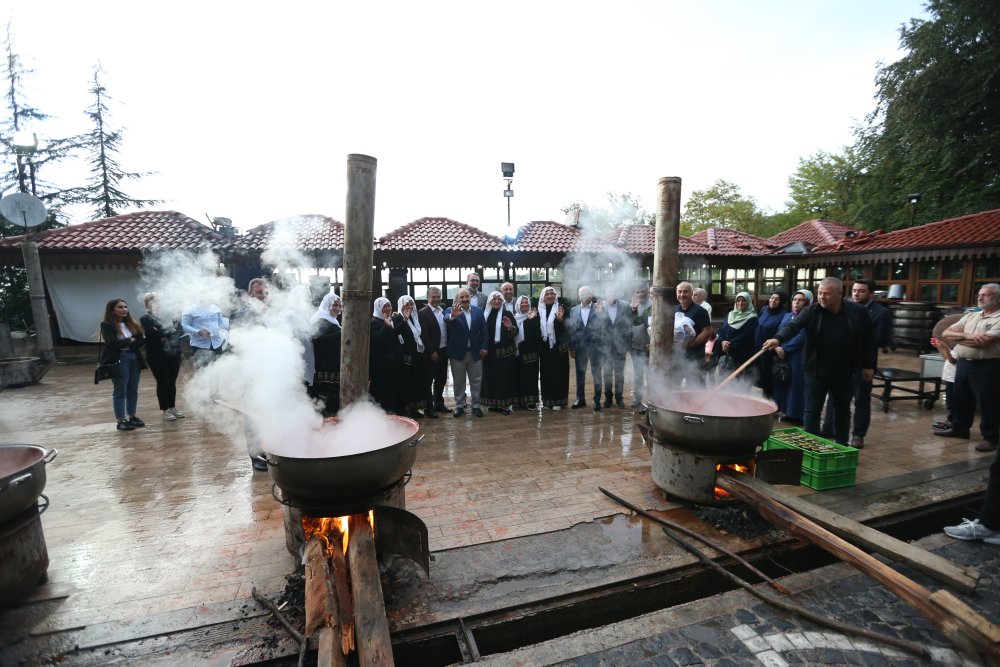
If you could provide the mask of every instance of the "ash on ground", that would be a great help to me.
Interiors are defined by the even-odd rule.
[[[782,531],[763,519],[758,512],[745,503],[737,502],[723,506],[704,506],[700,505],[692,508],[691,512],[700,520],[712,526],[722,533],[745,539],[771,535],[777,537]]]
[[[305,628],[305,612],[304,607],[305,601],[304,586],[305,582],[303,574],[297,572],[286,575],[286,585],[284,589],[274,602],[291,626],[303,632]],[[269,648],[275,648],[279,641],[288,636],[288,632],[280,622],[271,614],[267,622],[272,631],[262,638],[265,645]]]

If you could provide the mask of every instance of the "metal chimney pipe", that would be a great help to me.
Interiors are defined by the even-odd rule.
[[[369,373],[369,336],[372,302],[372,277],[375,190],[377,159],[359,154],[350,154],[347,159],[347,193],[346,204],[342,299],[344,303],[342,315],[340,386],[340,406],[347,406],[368,395]]]
[[[673,346],[674,318],[679,267],[679,240],[681,185],[681,177],[664,177],[659,179],[657,188],[658,204],[656,223],[653,281],[651,292],[653,302],[652,311],[652,326],[650,348],[650,372],[664,374],[669,364]]]

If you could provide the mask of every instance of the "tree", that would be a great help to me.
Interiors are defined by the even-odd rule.
[[[121,146],[123,130],[113,129],[109,124],[111,115],[107,105],[112,99],[99,78],[103,71],[99,64],[94,68],[93,83],[89,91],[94,96],[94,103],[85,111],[93,126],[93,130],[77,137],[77,149],[82,151],[90,168],[90,175],[85,186],[70,190],[67,199],[70,203],[91,205],[95,218],[113,217],[130,208],[140,208],[157,204],[160,200],[133,198],[120,189],[120,184],[126,180],[139,180],[151,172],[126,172],[120,165],[117,158]]]
[[[1000,4],[992,0],[930,0],[927,5],[930,20],[913,19],[900,29],[900,43],[907,53],[898,61],[880,67],[877,77],[877,105],[858,135],[857,147],[863,173],[856,203],[859,223],[868,228],[898,228],[910,225],[912,212],[906,202],[910,193],[921,194],[915,224],[1000,207],[1000,138],[995,128],[1000,127]]]
[[[758,206],[754,198],[743,195],[738,185],[720,178],[709,189],[692,191],[681,217],[681,235],[690,236],[706,229],[716,227],[732,229],[764,237],[772,235],[781,229],[773,231],[767,215]]]
[[[854,147],[847,147],[842,154],[833,154],[821,151],[800,160],[797,170],[789,179],[790,200],[786,205],[786,213],[790,220],[797,220],[793,225],[808,219],[819,218],[834,220],[853,225],[857,216],[859,182],[862,177]]]
[[[592,207],[581,201],[577,201],[562,209],[563,213],[576,219],[582,228],[588,232],[598,234],[612,230],[628,224],[644,224],[655,225],[655,214],[646,211],[642,206],[640,198],[630,193],[617,193],[607,192],[607,207]]]

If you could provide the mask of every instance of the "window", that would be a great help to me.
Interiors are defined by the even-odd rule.
[[[770,295],[779,290],[783,290],[785,282],[785,268],[764,268],[761,280],[761,291],[758,296],[764,300],[768,299]]]
[[[921,301],[944,304],[948,303],[957,304],[959,296],[959,286],[962,278],[964,267],[964,262],[956,260],[921,262],[918,266],[918,294]]]

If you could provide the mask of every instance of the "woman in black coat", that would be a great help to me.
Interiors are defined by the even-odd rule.
[[[529,297],[522,295],[515,301],[515,319],[518,330],[516,338],[518,358],[516,405],[525,409],[534,410],[539,400],[539,354],[542,342],[540,321],[537,310],[532,308]]]
[[[754,309],[750,295],[746,292],[740,292],[736,297],[734,307],[719,329],[713,353],[717,359],[725,354],[729,355],[733,363],[732,371],[741,366],[752,357],[759,348],[755,348],[755,334],[757,326],[757,315]]]
[[[386,412],[394,412],[393,374],[399,354],[399,345],[393,324],[391,302],[386,297],[379,297],[374,303],[372,319],[370,323],[369,378],[369,391],[374,401],[380,405]]]
[[[316,328],[312,337],[315,371],[313,384],[308,389],[310,397],[322,401],[323,405],[322,413],[324,417],[335,416],[339,410],[341,330],[341,324],[338,318],[342,308],[342,302],[337,294],[330,292],[322,300],[317,310],[311,318],[311,322]]]
[[[421,328],[417,314],[415,302],[410,295],[402,295],[397,303],[398,312],[393,315],[392,319],[399,346],[399,352],[396,364],[397,376],[393,378],[396,390],[396,410],[397,414],[421,420],[425,416],[418,411],[426,405],[425,392],[427,364],[425,358],[426,351],[421,336]]]
[[[113,378],[113,406],[117,422],[117,429],[121,431],[131,431],[146,424],[136,416],[139,382],[141,369],[148,368],[140,350],[144,343],[143,329],[130,315],[127,302],[123,299],[114,298],[107,302],[100,328],[100,337],[104,345],[100,357],[101,365],[112,364],[117,366],[118,376]]]
[[[758,323],[755,333],[755,349],[759,350],[763,345],[764,341],[774,337],[779,329],[787,312],[788,294],[778,289],[770,295],[768,303],[760,308],[758,315]],[[762,390],[764,397],[770,399],[774,392],[773,363],[776,356],[774,351],[769,351],[757,359],[758,379],[757,384]]]
[[[540,374],[541,394],[543,405],[553,410],[560,410],[568,404],[570,360],[569,351],[569,333],[565,323],[566,309],[559,301],[553,287],[545,287],[539,299],[538,308],[540,324],[540,332],[542,339],[540,346]]]
[[[156,390],[158,402],[164,421],[171,421],[185,417],[184,413],[176,409],[176,383],[181,363],[180,331],[175,323],[165,324],[159,320],[159,301],[156,292],[149,292],[144,297],[144,304],[147,311],[140,319],[146,343],[147,361],[156,381]]]
[[[489,296],[485,313],[487,344],[487,355],[483,361],[482,404],[505,415],[509,415],[517,393],[517,345],[516,341],[518,330],[514,322],[514,318],[504,307],[504,300],[501,292],[495,290]]]

